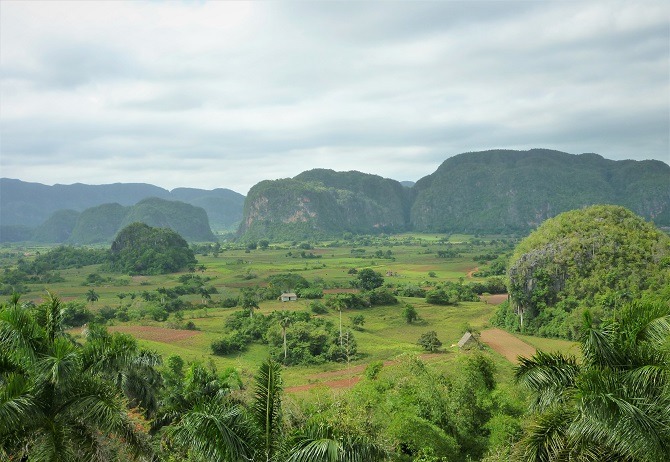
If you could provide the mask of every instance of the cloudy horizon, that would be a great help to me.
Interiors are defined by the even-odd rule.
[[[645,0],[639,2],[485,1],[463,2],[59,2],[0,1],[0,176],[47,184],[142,182],[164,187],[227,188],[244,194],[260,180],[292,177],[308,169],[357,170],[399,180],[415,181],[435,171],[444,160],[459,153],[482,150],[547,148],[573,153],[595,152],[609,159],[657,159],[670,164],[670,7],[666,2]]]

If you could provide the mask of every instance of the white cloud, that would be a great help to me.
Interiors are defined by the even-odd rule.
[[[235,2],[37,2],[0,1],[0,65],[2,69],[0,112],[0,164],[3,176],[47,183],[147,182],[166,187],[230,188],[244,193],[258,181],[290,176],[311,168],[353,169],[413,181],[431,172],[448,156],[477,149],[544,147],[578,153],[593,151],[610,158],[654,158],[669,162],[670,7],[664,2],[329,2],[305,3]]]

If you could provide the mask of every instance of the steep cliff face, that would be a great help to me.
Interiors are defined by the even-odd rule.
[[[528,151],[491,151],[461,154],[448,159],[432,174],[418,181],[412,190],[411,226],[417,231],[452,231],[476,233],[527,232],[536,227],[545,220],[562,212],[596,204],[616,204],[625,206],[661,226],[670,225],[670,166],[658,161],[612,161],[595,154],[574,155],[556,151],[536,149]]]
[[[250,190],[245,203],[244,217],[240,233],[251,239],[262,237],[274,239],[300,239],[317,236],[333,236],[343,232],[368,233],[387,231],[401,231],[405,229],[408,216],[408,193],[398,182],[358,172],[335,172],[331,170],[313,170],[299,175],[295,178],[261,182]]]

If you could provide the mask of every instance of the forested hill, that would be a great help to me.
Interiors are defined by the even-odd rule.
[[[30,240],[43,243],[93,244],[111,242],[121,229],[133,223],[140,222],[156,228],[168,228],[176,232],[188,241],[214,241],[215,237],[210,228],[207,214],[204,209],[179,201],[170,201],[158,198],[146,198],[132,206],[124,206],[117,203],[105,204],[89,208],[81,212],[70,210],[59,210],[31,233],[24,235],[21,240]]]
[[[424,232],[509,233],[526,234],[545,220],[562,212],[596,204],[621,205],[659,226],[670,226],[670,166],[660,161],[608,160],[596,154],[576,155],[544,149],[534,149],[527,151],[498,150],[465,153],[449,158],[433,173],[421,179],[414,185],[355,171],[343,172],[321,169],[306,171],[293,178],[260,182],[250,190],[247,198],[227,189],[207,190],[180,188],[170,191],[147,184],[120,184],[93,186],[80,184],[48,186],[4,178],[0,180],[0,219],[2,240],[21,240],[39,226],[34,236],[46,240],[65,235],[85,209],[111,203],[125,208],[149,197],[181,201],[205,209],[212,229],[224,231],[240,221],[239,234],[247,239],[297,239],[340,235],[345,232],[360,233],[393,232],[412,230]],[[105,227],[114,227],[117,209],[111,212]],[[161,226],[158,222],[144,221],[153,226]]]
[[[412,189],[413,201],[411,212],[411,226],[418,231],[456,231],[474,233],[520,232],[525,233],[537,226],[545,220],[562,212],[594,204],[612,204],[624,206],[660,226],[670,226],[670,166],[660,161],[612,161],[595,154],[574,155],[550,150],[534,149],[527,151],[499,150],[461,154],[448,159],[432,174],[419,180]]]
[[[298,239],[320,236],[330,236],[344,232],[365,233],[384,231],[391,232],[405,230],[409,216],[409,191],[396,181],[358,172],[341,172],[319,169],[302,173],[294,178],[260,182],[251,188],[245,201],[244,218],[240,230],[247,238]]]
[[[612,204],[624,206],[660,226],[670,226],[670,167],[661,161],[612,161],[595,154],[576,155],[550,150],[535,149],[527,151],[496,150],[461,154],[448,159],[432,174],[423,178],[409,189],[397,181],[358,172],[338,172],[320,169],[307,171],[291,179],[261,182],[252,188],[247,197],[240,233],[252,240],[260,237],[298,239],[312,236],[335,235],[345,232],[371,233],[383,231],[415,230],[425,232],[518,233],[525,234],[548,218],[563,212],[595,204]]]
[[[5,178],[0,178],[0,222],[3,226],[18,225],[34,228],[41,225],[58,210],[70,210],[81,212],[89,208],[109,203],[115,203],[125,206],[131,206],[146,198],[153,197],[174,201],[178,200],[205,209],[213,229],[227,229],[241,221],[244,196],[228,189],[205,190],[190,188],[178,188],[171,191],[149,184],[137,183],[120,183],[104,185],[90,185],[82,184],[62,185],[58,184],[51,186]]]

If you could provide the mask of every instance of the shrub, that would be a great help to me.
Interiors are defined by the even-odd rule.
[[[437,333],[434,331],[430,331],[421,335],[418,341],[418,344],[423,347],[426,351],[435,352],[442,346],[442,342],[437,338]]]
[[[236,353],[242,351],[246,348],[247,342],[244,336],[236,332],[226,337],[224,337],[219,340],[215,341],[211,344],[211,347],[213,354],[220,356]]]
[[[321,302],[317,301],[314,301],[309,304],[311,312],[317,314],[326,314],[328,311],[327,307]]]
[[[374,306],[381,305],[391,305],[399,303],[394,295],[387,289],[382,288],[378,288],[369,292],[369,296],[370,304]]]

